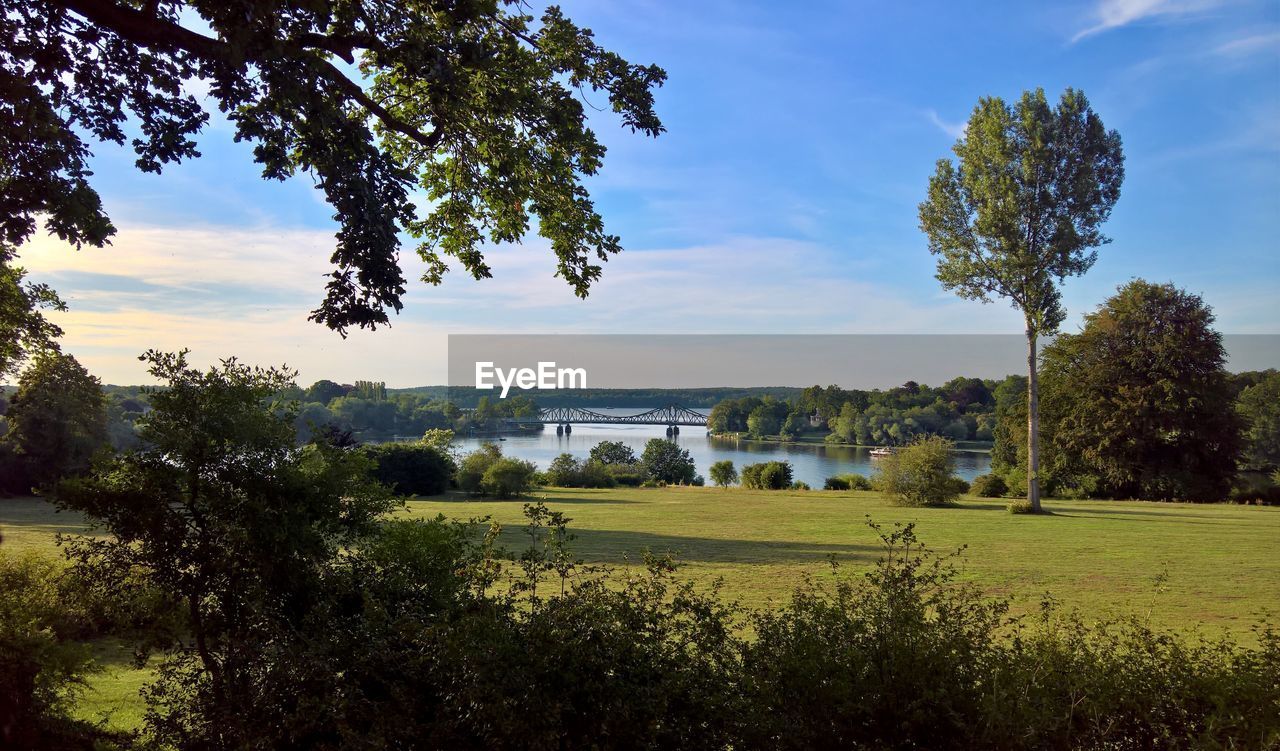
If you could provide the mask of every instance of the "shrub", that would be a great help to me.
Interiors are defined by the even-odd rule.
[[[1008,487],[1003,478],[993,473],[988,473],[976,477],[971,484],[970,490],[974,496],[986,498],[997,498],[1005,496],[1008,492]]]
[[[949,480],[950,489],[954,491],[957,497],[967,494],[970,490],[970,483],[962,478],[953,476]]]
[[[567,453],[563,453],[553,460],[543,475],[545,484],[560,487],[587,488],[603,488],[614,487],[617,483],[612,470],[617,469],[626,470],[626,465],[604,465],[594,460],[582,461]]]
[[[65,568],[53,559],[35,554],[11,555],[0,550],[0,748],[69,748],[92,747],[92,743],[80,739],[91,737],[93,728],[70,720],[70,701],[92,667],[89,647],[72,637],[80,636],[84,626],[83,601],[61,583]]]
[[[802,481],[794,481],[791,486],[791,490],[806,491],[811,490],[811,487],[806,483]]]
[[[846,473],[827,478],[824,488],[831,490],[872,490],[872,484],[868,478],[858,473]]]
[[[787,489],[791,486],[793,470],[789,462],[781,461],[772,461],[744,466],[741,472],[741,482],[743,487],[752,489],[775,490]]]
[[[552,460],[545,472],[541,473],[541,478],[546,484],[557,487],[576,487],[579,473],[581,472],[581,463],[571,453],[562,453]]]
[[[478,495],[484,493],[483,484],[484,475],[491,465],[503,458],[501,450],[496,444],[486,443],[462,458],[459,464],[455,480],[460,490],[473,495]]]
[[[671,440],[660,438],[653,438],[648,441],[642,455],[641,462],[649,476],[655,480],[669,484],[691,484],[696,474],[696,468],[693,460],[687,449],[682,448]]]
[[[713,463],[710,467],[709,472],[712,482],[716,485],[723,487],[735,484],[738,480],[738,472],[733,462],[729,460],[721,460]]]
[[[1280,485],[1277,481],[1280,477],[1280,470],[1271,477],[1259,473],[1251,472],[1243,472],[1238,475],[1234,482],[1228,497],[1233,503],[1253,503],[1267,505],[1280,505]]]
[[[952,477],[954,465],[953,442],[940,436],[926,436],[884,458],[879,466],[875,485],[901,506],[941,506],[953,503],[959,494]]]
[[[648,479],[643,467],[638,465],[607,465],[604,467],[616,485],[628,487],[639,487]]]
[[[1035,513],[1035,509],[1028,499],[1014,499],[1008,503],[1007,508],[1008,512],[1012,514],[1030,514]]]
[[[484,494],[501,499],[507,499],[520,496],[532,487],[532,480],[537,468],[529,461],[503,457],[489,465],[485,470],[482,477],[481,488]]]
[[[396,442],[361,446],[360,451],[372,461],[371,477],[402,495],[439,495],[446,491],[456,470],[453,459],[441,449],[422,443]]]

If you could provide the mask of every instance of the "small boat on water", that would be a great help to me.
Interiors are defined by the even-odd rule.
[[[870,450],[870,457],[876,458],[889,456],[893,454],[893,449],[886,447],[880,447]]]

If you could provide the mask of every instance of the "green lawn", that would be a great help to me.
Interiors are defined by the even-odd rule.
[[[778,492],[707,488],[590,490],[547,489],[535,495],[573,518],[574,547],[585,560],[619,566],[634,565],[646,550],[675,553],[685,564],[681,575],[703,583],[722,576],[726,595],[754,608],[784,600],[805,571],[825,577],[832,553],[852,572],[870,565],[880,553],[874,533],[864,525],[868,515],[878,523],[916,522],[918,536],[933,549],[945,552],[967,544],[962,575],[993,594],[1012,597],[1017,610],[1033,609],[1045,592],[1093,617],[1127,613],[1149,614],[1155,624],[1180,629],[1199,627],[1211,634],[1226,630],[1251,643],[1250,627],[1265,609],[1280,609],[1280,508],[1097,501],[1048,501],[1052,516],[1010,516],[998,500],[967,499],[956,509],[909,509],[894,507],[872,492]],[[137,691],[150,672],[133,668],[121,647],[99,646],[105,671],[93,677],[80,705],[81,716],[107,719],[115,727],[135,727],[141,715]],[[0,545],[7,549],[44,549],[55,555],[54,534],[84,531],[81,517],[56,511],[40,498],[0,499]],[[404,514],[419,517],[440,514],[464,520],[489,515],[505,525],[504,544],[515,552],[521,547],[522,501],[480,502],[451,497],[411,501]],[[1152,579],[1163,570],[1169,577],[1159,593]]]
[[[805,571],[822,576],[832,553],[850,570],[861,570],[879,557],[878,539],[864,523],[868,515],[877,523],[917,522],[917,535],[934,550],[946,552],[967,544],[961,574],[993,594],[1012,597],[1017,610],[1035,608],[1045,592],[1093,617],[1131,612],[1150,615],[1154,623],[1182,629],[1203,625],[1210,633],[1226,629],[1249,641],[1249,629],[1265,609],[1280,609],[1280,507],[1088,501],[1048,501],[1051,516],[1010,515],[998,500],[967,499],[957,508],[911,509],[891,506],[875,492],[803,492],[702,488],[587,490],[549,489],[538,493],[550,507],[566,511],[578,536],[573,546],[585,560],[615,564],[637,561],[645,549],[676,554],[685,564],[684,576],[703,582],[722,576],[726,595],[754,608],[783,601]],[[431,499],[410,502],[408,514],[422,516],[444,515],[461,519],[489,515],[506,526],[505,543],[509,549],[519,549],[522,503]],[[1163,570],[1169,577],[1159,593],[1153,580]]]

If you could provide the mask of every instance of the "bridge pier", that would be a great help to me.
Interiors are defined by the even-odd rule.
[[[669,437],[679,435],[679,426],[673,424],[669,424],[666,428],[666,435]]]
[[[567,423],[564,426],[564,431],[566,435],[571,434],[572,430],[572,428],[571,424]]]
[[[557,423],[556,431],[557,435],[564,435],[564,425]]]

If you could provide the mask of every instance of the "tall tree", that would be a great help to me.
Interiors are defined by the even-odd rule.
[[[1123,157],[1119,133],[1106,130],[1082,92],[1067,88],[1056,107],[1050,107],[1042,89],[1026,93],[1013,108],[998,97],[982,98],[974,109],[965,132],[953,148],[960,164],[940,159],[929,182],[928,199],[919,206],[920,227],[928,237],[930,252],[938,256],[937,277],[944,287],[963,298],[990,302],[994,296],[1007,299],[1023,314],[1028,345],[1028,498],[1033,510],[1040,511],[1037,337],[1055,332],[1065,317],[1059,285],[1067,277],[1085,273],[1096,261],[1097,247],[1110,241],[1099,231],[1119,196],[1123,175]]]
[[[9,430],[4,439],[22,466],[22,475],[28,486],[48,486],[65,477],[88,470],[93,454],[108,443],[106,400],[99,381],[71,356],[57,352],[47,351],[38,354],[23,373],[7,414]]]
[[[326,297],[311,318],[339,331],[387,323],[387,309],[400,310],[405,281],[398,260],[400,232],[417,239],[428,283],[439,283],[452,255],[476,278],[491,276],[480,247],[483,242],[516,242],[528,233],[532,216],[557,257],[559,274],[582,297],[602,270],[599,264],[621,248],[619,238],[606,232],[581,179],[599,170],[605,150],[587,126],[583,102],[574,94],[600,90],[625,127],[656,137],[664,129],[653,108],[653,90],[666,80],[662,68],[629,64],[551,6],[536,21],[517,0],[374,2],[370,0],[251,2],[231,0],[6,0],[0,21],[0,242],[18,246],[35,232],[37,215],[50,232],[75,245],[104,245],[115,231],[90,180],[88,140],[132,144],[140,170],[157,173],[167,164],[199,155],[193,138],[208,120],[206,105],[191,92],[199,86],[234,125],[237,139],[250,142],[265,177],[280,180],[300,172],[312,175],[332,206],[339,226]],[[421,216],[412,192],[421,190],[431,208]]]

